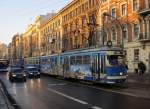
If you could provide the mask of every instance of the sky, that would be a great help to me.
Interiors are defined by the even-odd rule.
[[[36,16],[41,15],[45,15],[53,10],[55,11],[53,12],[57,12],[66,5],[73,0],[0,0],[0,42],[3,43],[8,44],[10,43],[13,36],[14,35],[18,33],[23,33],[27,27],[27,25],[28,25],[34,22]]]

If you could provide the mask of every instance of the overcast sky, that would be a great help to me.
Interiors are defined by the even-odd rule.
[[[37,15],[42,15],[52,11],[53,9],[56,13],[59,10],[71,1],[73,0],[0,0],[0,42],[8,44],[11,40],[12,36],[17,33],[23,33],[25,30],[28,24],[32,23]]]

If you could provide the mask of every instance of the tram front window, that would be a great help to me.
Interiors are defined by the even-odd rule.
[[[107,58],[108,60],[110,65],[122,65],[123,63],[123,56],[121,55],[108,55]]]

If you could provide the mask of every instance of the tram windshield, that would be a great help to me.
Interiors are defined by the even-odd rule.
[[[107,58],[110,65],[123,65],[124,61],[123,63],[123,55],[108,55]]]

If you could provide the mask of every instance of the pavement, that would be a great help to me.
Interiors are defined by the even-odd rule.
[[[9,101],[7,97],[3,88],[2,84],[0,82],[0,109],[14,109],[10,102]]]
[[[148,74],[140,75],[133,73],[128,73],[128,77],[125,84],[126,88],[118,90],[120,91],[118,92],[123,92],[124,94],[128,94],[133,96],[140,97],[148,99],[150,99],[150,73]]]
[[[150,85],[150,73],[145,73],[147,74],[140,75],[133,73],[128,73],[128,77],[127,82],[130,83],[141,85]]]

